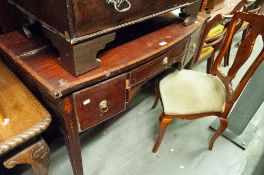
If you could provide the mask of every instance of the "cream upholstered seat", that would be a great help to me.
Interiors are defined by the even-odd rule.
[[[202,113],[213,112],[223,112],[226,99],[226,94],[224,85],[218,77],[208,74],[184,69],[180,71],[176,70],[175,72],[168,75],[160,81],[160,93],[163,104],[165,114],[174,115],[198,114]]]

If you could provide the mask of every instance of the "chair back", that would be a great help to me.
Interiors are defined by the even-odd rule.
[[[201,52],[205,44],[205,42],[207,38],[207,36],[210,30],[219,23],[224,20],[224,19],[223,15],[219,14],[217,15],[206,24],[204,29],[203,30],[200,41],[199,47],[197,51],[197,53],[194,59],[194,65],[198,63],[199,61],[199,57],[200,59]]]
[[[264,48],[263,46],[258,56],[254,60],[248,69],[238,85],[234,91],[232,88],[231,83],[234,78],[239,70],[249,58],[251,54],[257,37],[260,35],[262,36],[262,42],[264,39],[264,16],[256,14],[249,14],[241,12],[234,13],[234,15],[230,23],[225,39],[217,57],[214,61],[211,74],[218,76],[223,82],[226,88],[227,92],[227,99],[232,103],[236,101],[250,78],[258,67],[264,60]],[[245,21],[249,23],[249,29],[247,34],[245,38],[241,43],[236,54],[234,61],[226,75],[221,72],[220,67],[221,63],[229,48],[232,42],[235,32],[237,24],[240,20]]]
[[[223,38],[226,32],[225,31],[225,30],[218,36],[214,38],[215,42],[211,43],[210,45],[206,45],[207,38],[207,36],[210,30],[215,26],[220,23],[226,21],[224,20],[230,21],[227,19],[231,18],[229,16],[234,14],[235,12],[240,11],[244,11],[246,10],[246,6],[245,5],[249,2],[246,0],[241,0],[233,9],[226,17],[226,15],[218,14],[211,19],[210,19],[208,23],[206,24],[201,36],[201,39],[199,47],[197,51],[196,58],[195,56],[193,65],[195,65],[199,63],[199,60],[201,52],[204,46],[208,47],[209,46],[218,46],[217,48],[220,46],[223,40]],[[241,21],[238,25],[242,25]],[[240,28],[239,26],[238,28]]]

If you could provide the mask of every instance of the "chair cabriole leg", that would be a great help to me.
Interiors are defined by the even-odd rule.
[[[228,125],[228,118],[222,118],[221,116],[220,121],[220,125],[219,127],[211,139],[209,145],[209,150],[212,150],[214,143],[219,136],[225,131]]]
[[[165,114],[161,114],[160,119],[159,129],[159,133],[156,143],[153,148],[152,152],[155,153],[156,153],[162,141],[165,131],[167,127],[170,123],[173,120],[170,118],[166,118],[166,115]]]

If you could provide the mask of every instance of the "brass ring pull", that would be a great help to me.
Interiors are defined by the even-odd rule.
[[[113,4],[116,10],[121,13],[124,12],[128,11],[129,9],[130,11],[131,6],[131,2],[130,4],[129,0],[107,0],[105,1],[109,4]],[[126,3],[126,7],[122,9],[119,8],[125,4],[123,3]]]
[[[163,65],[167,65],[168,63],[168,57],[165,57],[163,60]]]
[[[102,113],[106,113],[109,109],[107,100],[104,100],[100,102],[99,106],[100,110]]]

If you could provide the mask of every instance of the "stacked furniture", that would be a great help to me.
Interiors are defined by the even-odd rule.
[[[127,28],[117,31],[117,43],[112,43],[114,46],[108,46],[105,51],[98,56],[101,61],[101,66],[86,73],[80,76],[76,77],[60,66],[59,55],[44,37],[40,36],[29,39],[24,37],[21,33],[15,32],[5,34],[0,36],[0,48],[5,60],[28,86],[47,106],[54,114],[54,118],[64,137],[73,169],[74,175],[83,175],[83,169],[79,134],[115,116],[126,109],[130,102],[141,86],[149,80],[173,65],[180,67],[184,67],[189,66],[193,57],[197,54],[197,49],[200,42],[200,38],[206,18],[199,15],[196,22],[186,26],[182,25],[182,20],[176,19],[174,15],[167,14]]]
[[[64,137],[73,169],[74,175],[83,175],[83,169],[79,134],[90,128],[98,125],[124,111],[139,89],[143,84],[160,73],[172,66],[185,67],[190,67],[193,59],[197,53],[201,35],[206,18],[202,14],[197,18],[202,0],[158,0],[154,1],[150,0],[106,0],[101,1],[95,0],[64,0],[60,1],[48,0],[8,0],[14,9],[19,11],[18,16],[22,27],[20,31],[7,33],[0,36],[0,51],[5,61],[13,70],[54,115],[54,120]],[[167,13],[176,9],[181,9],[180,17]],[[32,30],[32,26],[38,26]],[[39,31],[44,32],[39,35]]]
[[[17,0],[10,0],[8,1],[28,16],[28,23],[32,23],[35,21],[41,23],[45,36],[50,39],[52,43],[60,53],[59,62],[63,67],[73,74],[77,76],[97,67],[101,65],[101,61],[97,57],[97,52],[104,48],[106,44],[114,40],[116,31],[120,29],[171,11],[177,9],[182,9],[181,17],[184,17],[184,23],[188,25],[195,21],[201,5],[202,0],[154,0],[145,0],[144,2],[141,0],[84,0],[80,1],[76,0],[64,0],[60,1],[48,0],[29,0],[25,1]]]

